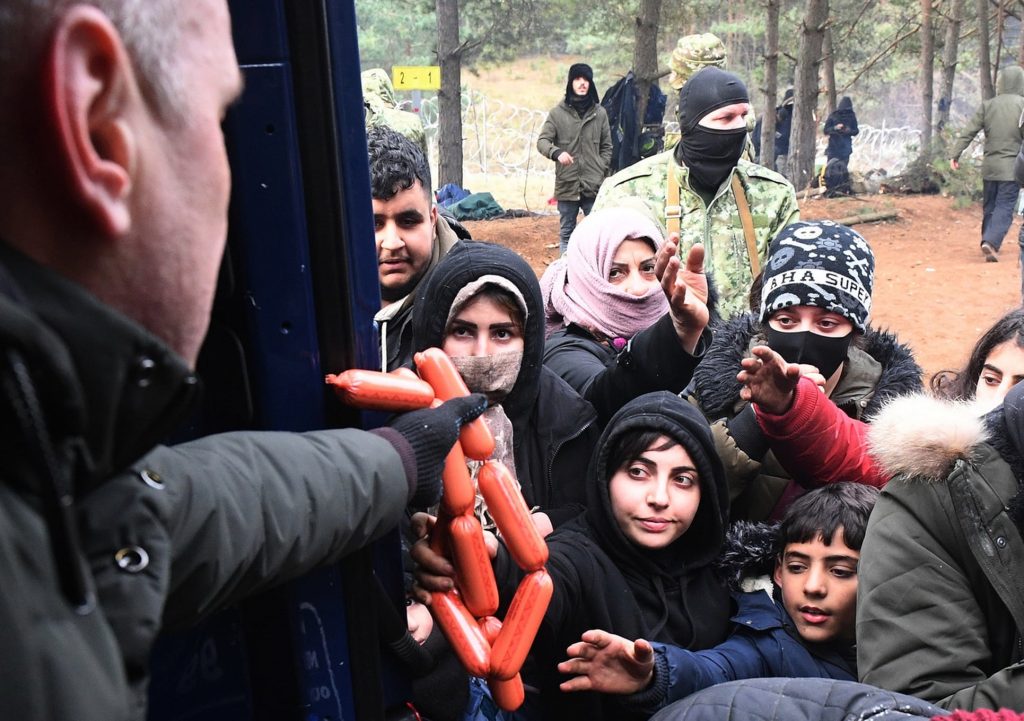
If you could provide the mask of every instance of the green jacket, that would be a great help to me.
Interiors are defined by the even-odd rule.
[[[711,424],[717,452],[725,468],[730,494],[730,520],[763,521],[769,519],[793,478],[771,452],[769,441],[761,430],[750,403],[740,398],[741,384],[736,379],[742,358],[749,357],[752,346],[767,344],[754,315],[748,314],[733,319],[715,328],[712,343],[694,372],[693,380],[685,392],[689,400],[700,408]],[[860,347],[853,345],[849,350],[843,373],[830,398],[844,412],[852,418],[866,421],[893,397],[921,391],[920,370],[908,348],[887,332],[870,329]]]
[[[383,534],[398,523],[411,492],[400,456],[389,442],[377,435],[354,430],[307,433],[229,433],[174,447],[155,446],[182,420],[196,394],[196,377],[161,342],[72,283],[40,267],[0,242],[0,428],[0,634],[0,717],[22,721],[121,721],[144,718],[149,657],[155,638],[162,629],[186,627],[219,608],[333,560]],[[67,515],[48,500],[52,489],[66,487],[73,500]],[[78,613],[75,607],[78,583],[94,601]],[[28,372],[18,381],[17,363]]]
[[[857,620],[858,666],[862,681],[895,691],[911,694],[947,708],[1024,709],[1024,539],[1006,511],[1012,499],[1021,493],[1021,485],[1009,462],[993,446],[1007,445],[997,432],[987,443],[985,429],[972,408],[921,396],[897,400],[874,421],[869,437],[877,459],[893,476],[872,513],[861,552]]]
[[[582,118],[563,100],[550,111],[541,129],[536,145],[538,151],[547,158],[555,163],[555,182],[554,195],[557,200],[575,201],[581,198],[592,198],[596,196],[607,174],[612,154],[612,145],[609,121],[605,109],[595,103]],[[557,157],[564,150],[574,157],[574,163],[567,165],[558,164]]]
[[[426,135],[421,118],[418,114],[399,109],[393,85],[386,71],[380,68],[372,68],[361,73],[362,89],[364,101],[364,121],[367,129],[378,126],[387,127],[403,135],[419,145],[426,157],[428,153]]]
[[[958,159],[980,130],[985,132],[983,151],[982,174],[983,180],[998,181],[1014,181],[1013,165],[1024,138],[1024,129],[1020,126],[1024,109],[1024,69],[1018,66],[1010,66],[1001,71],[997,84],[998,93],[994,98],[984,101],[955,140],[951,153],[952,159]]]
[[[718,312],[725,319],[748,310],[748,294],[753,278],[746,240],[731,183],[732,175],[726,180],[709,206],[688,186],[688,168],[678,164],[669,150],[641,161],[617,173],[604,182],[594,206],[594,210],[617,206],[635,197],[645,201],[658,221],[665,227],[668,170],[672,167],[680,184],[680,255],[684,259],[693,243],[702,242],[705,246],[705,266],[718,291]],[[785,226],[799,219],[799,209],[793,187],[782,175],[741,159],[735,171],[746,194],[753,222],[757,248],[763,262],[772,239]]]

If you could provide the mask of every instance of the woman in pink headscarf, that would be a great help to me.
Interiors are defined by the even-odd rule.
[[[566,254],[551,264],[540,280],[547,322],[544,363],[594,405],[603,423],[630,399],[655,390],[683,391],[710,340],[707,280],[703,270],[704,247],[698,244],[691,249],[684,268],[677,255],[677,238],[673,235],[665,242],[660,226],[647,214],[628,206],[593,212],[573,231]]]

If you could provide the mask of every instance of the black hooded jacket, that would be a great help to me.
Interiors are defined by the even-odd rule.
[[[562,693],[556,686],[566,678],[557,672],[556,665],[565,658],[565,647],[579,640],[583,631],[600,628],[632,639],[641,637],[695,650],[712,647],[725,639],[729,625],[730,610],[729,593],[712,568],[726,538],[728,491],[709,427],[696,409],[669,392],[655,392],[630,401],[611,419],[595,450],[588,472],[588,512],[557,530],[547,538],[550,556],[547,568],[554,582],[554,594],[531,654],[533,665],[524,675],[525,683],[540,686],[545,719],[631,719],[615,697],[586,693]],[[664,550],[648,551],[630,542],[615,521],[609,494],[609,481],[616,469],[608,467],[609,454],[618,438],[630,430],[653,428],[678,441],[694,460],[700,476],[701,498],[696,516],[687,532]],[[522,573],[502,551],[495,561],[495,572],[503,599],[510,596]]]
[[[420,286],[413,313],[413,336],[415,351],[442,346],[448,312],[458,292],[469,283],[485,275],[496,275],[508,279],[518,288],[527,305],[527,314],[522,365],[515,384],[501,405],[513,425],[515,468],[527,505],[545,510],[555,526],[579,512],[586,499],[583,472],[599,434],[595,409],[555,373],[543,366],[544,336],[544,310],[537,278],[530,266],[514,252],[504,247],[481,242],[463,241],[455,246]]]
[[[853,109],[852,100],[845,95],[840,101],[836,110],[829,115],[824,125],[823,132],[829,137],[826,152],[827,159],[837,158],[847,162],[852,153],[852,137],[860,133],[856,115]]]

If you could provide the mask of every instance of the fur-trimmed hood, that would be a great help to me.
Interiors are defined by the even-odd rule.
[[[868,432],[869,451],[889,477],[899,476],[916,477],[931,481],[944,480],[957,459],[970,459],[979,445],[990,439],[984,420],[973,403],[940,399],[922,393],[894,399],[883,408],[874,419]]]
[[[1009,466],[1016,479],[1020,490],[1010,502],[1008,512],[1015,524],[1024,534],[1024,422],[1024,384],[1012,389],[1002,405],[981,417],[976,404],[939,399],[922,394],[898,398],[887,404],[872,422],[868,435],[870,452],[889,477],[913,478],[924,482],[943,482],[958,459],[973,461],[985,442],[991,446]]]
[[[748,313],[732,319],[714,328],[714,339],[704,358],[695,371],[691,388],[699,404],[709,418],[727,417],[735,414],[742,384],[736,379],[741,360],[746,357],[751,341],[760,331],[760,324],[753,314]],[[914,359],[910,348],[901,342],[890,332],[869,327],[860,349],[881,366],[881,373],[868,396],[861,416],[870,418],[878,413],[887,400],[922,390],[921,369]],[[842,379],[836,391],[843,388],[844,383]]]

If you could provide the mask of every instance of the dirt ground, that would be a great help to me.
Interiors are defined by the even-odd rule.
[[[986,263],[979,250],[981,211],[980,204],[957,210],[952,199],[940,196],[911,196],[881,195],[828,200],[820,199],[801,200],[801,214],[805,219],[838,218],[880,211],[897,211],[895,220],[856,224],[856,228],[869,242],[876,253],[876,283],[871,324],[890,329],[912,347],[927,376],[943,368],[958,368],[964,363],[976,339],[996,319],[1019,302],[1021,281],[1018,257],[1017,232],[1020,221],[1016,220],[1005,240],[998,263]],[[539,274],[557,257],[558,215],[541,216],[465,223],[475,238],[500,243],[518,251]]]

